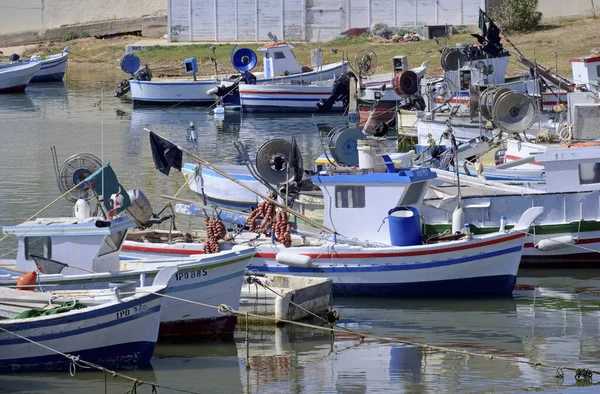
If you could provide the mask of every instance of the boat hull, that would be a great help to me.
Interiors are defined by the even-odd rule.
[[[47,56],[45,60],[40,61],[41,65],[40,71],[35,74],[29,83],[53,82],[62,81],[67,69],[68,52],[64,52],[60,54]]]
[[[225,304],[237,309],[239,305],[239,296],[246,267],[254,253],[253,249],[228,253],[206,256],[195,261],[187,257],[185,262],[178,263],[176,259],[148,259],[142,261],[138,258],[124,256],[121,265],[121,271],[117,273],[110,273],[83,275],[41,275],[40,283],[47,285],[53,285],[53,289],[62,290],[87,289],[107,289],[109,282],[129,280],[134,280],[139,286],[143,274],[145,285],[149,285],[161,267],[171,264],[179,265],[179,270],[170,280],[167,289],[167,294],[190,302],[183,301],[166,297],[162,306],[160,337],[184,336],[205,337],[230,337],[234,333],[236,316],[224,316],[217,311],[218,305]],[[14,285],[16,278],[8,280],[0,279],[0,285]],[[197,305],[197,303],[207,304],[214,307]]]
[[[0,92],[5,93],[23,92],[35,74],[41,69],[41,64],[37,63],[28,63],[22,64],[16,63],[0,68]]]
[[[148,294],[122,302],[116,302],[106,306],[82,309],[57,315],[19,320],[12,320],[0,325],[3,329],[35,341],[40,344],[69,355],[78,356],[83,360],[104,365],[147,364],[152,357],[156,343],[161,313],[162,296],[154,294]],[[67,357],[3,331],[0,334],[0,346],[2,350],[0,357],[0,368],[52,369],[61,367],[71,362]]]
[[[333,295],[338,296],[425,296],[486,294],[491,295],[510,295],[514,287],[521,257],[525,233],[487,235],[471,241],[458,241],[433,245],[421,245],[410,247],[396,247],[366,248],[341,244],[327,244],[320,246],[304,246],[285,248],[280,245],[267,243],[256,245],[257,252],[247,269],[270,274],[280,274],[324,278],[331,278],[333,282]],[[311,267],[296,267],[278,263],[275,256],[282,251],[310,256],[313,260]],[[182,244],[173,244],[173,248],[187,246],[187,252],[193,250],[200,251],[201,244]],[[145,253],[152,253],[153,248],[164,253],[168,251],[157,244],[148,244]]]
[[[215,102],[216,98],[215,94],[208,94],[207,91],[216,87],[221,86],[222,81],[217,79],[191,80],[182,79],[178,80],[163,79],[163,80],[142,81],[130,80],[131,97],[134,103],[141,104],[173,104],[177,103],[190,104],[211,104]],[[293,81],[300,81],[309,82],[332,79],[344,73],[347,67],[346,63],[341,62],[323,66],[322,71],[316,72],[316,71],[279,77],[272,79],[259,78],[256,83],[271,82],[283,83],[287,84]],[[239,99],[239,95],[230,94],[226,97],[236,103]]]
[[[240,102],[244,111],[251,112],[318,112],[317,103],[330,97],[332,93],[333,86],[330,82],[329,84],[319,85],[271,84],[244,85],[239,87]],[[334,104],[330,111],[344,111],[343,103],[340,101]]]
[[[204,194],[211,205],[237,210],[246,211],[256,208],[258,204],[262,199],[253,192],[235,183],[212,170],[204,167],[200,169],[201,173],[197,174],[196,165],[185,162],[182,172],[191,190],[200,195]],[[219,166],[224,171],[237,180],[245,184],[252,189],[264,194],[268,194],[269,190],[248,172],[247,167],[239,165]]]

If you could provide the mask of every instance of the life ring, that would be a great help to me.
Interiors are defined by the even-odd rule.
[[[275,41],[277,42],[272,42],[264,45],[263,48],[275,47],[276,46],[287,45],[287,43],[282,41]]]

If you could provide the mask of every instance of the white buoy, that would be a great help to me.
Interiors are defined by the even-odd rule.
[[[80,196],[76,203],[74,207],[74,215],[76,219],[83,220],[89,218],[91,215],[91,210],[89,205],[87,201]]]
[[[309,256],[292,252],[279,252],[276,256],[276,260],[278,263],[296,267],[302,267],[306,268],[312,266],[312,258]]]
[[[457,206],[457,207],[454,211],[452,217],[452,234],[455,234],[462,231],[464,223],[465,223],[465,217],[463,209],[459,206]]]
[[[544,239],[538,242],[535,246],[538,250],[545,251],[549,251],[566,248],[577,243],[577,239],[571,235],[564,235],[566,236],[561,236],[550,238]]]

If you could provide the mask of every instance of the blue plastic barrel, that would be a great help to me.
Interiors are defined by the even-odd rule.
[[[396,207],[388,212],[388,222],[390,234],[391,244],[395,246],[410,246],[422,244],[422,234],[419,213],[416,208],[409,206],[403,206],[401,207]]]

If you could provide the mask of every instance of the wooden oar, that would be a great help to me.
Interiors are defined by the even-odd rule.
[[[31,271],[26,271],[17,269],[11,266],[6,266],[0,265],[0,269],[24,274],[29,272]]]

